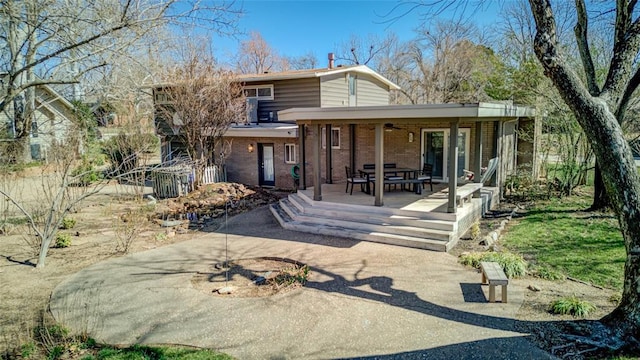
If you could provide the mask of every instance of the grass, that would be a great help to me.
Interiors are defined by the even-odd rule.
[[[597,310],[595,306],[587,301],[581,300],[575,296],[570,296],[572,297],[563,298],[555,301],[551,303],[550,308],[551,312],[555,314],[566,315],[572,315],[575,317],[584,317],[595,310]]]
[[[547,268],[547,272],[556,272],[601,286],[616,289],[622,289],[624,265],[626,255],[623,241],[617,220],[613,214],[584,212],[580,211],[589,207],[591,203],[591,195],[585,195],[539,201],[528,211],[527,215],[520,219],[503,236],[505,247],[521,254],[539,267]]]
[[[233,359],[231,356],[206,349],[194,349],[174,347],[153,347],[136,345],[131,347],[120,349],[109,347],[101,349],[95,356],[89,355],[85,356],[82,360],[228,360]]]
[[[466,254],[460,257],[460,262],[464,265],[471,266],[476,268],[480,268],[480,262],[487,261],[496,262],[501,265],[506,276],[510,278],[516,278],[525,275],[527,266],[522,256],[508,252],[471,252],[473,253]]]

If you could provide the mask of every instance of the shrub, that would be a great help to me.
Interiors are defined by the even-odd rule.
[[[84,186],[89,185],[102,179],[102,173],[94,168],[94,166],[89,162],[84,161],[70,173],[74,179],[73,184]]]
[[[66,230],[74,228],[76,224],[76,220],[72,218],[69,218],[65,217],[62,222],[60,229],[64,229]]]
[[[519,277],[525,275],[527,266],[524,258],[520,255],[508,252],[474,252],[461,256],[459,261],[464,265],[471,266],[478,269],[481,261],[487,261],[496,262],[501,265],[507,277],[512,278]]]
[[[557,300],[551,303],[550,307],[550,311],[555,314],[566,315],[571,315],[575,317],[582,317],[586,316],[597,308],[588,301],[580,300],[575,295],[570,297]]]
[[[71,244],[71,236],[68,234],[64,233],[60,233],[56,235],[55,243],[54,247],[57,248],[65,248],[70,246]]]

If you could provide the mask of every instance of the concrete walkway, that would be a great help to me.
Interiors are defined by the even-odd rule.
[[[540,359],[551,357],[527,341],[525,335],[514,330],[518,324],[514,317],[522,302],[525,284],[515,281],[509,287],[509,304],[486,303],[487,288],[479,286],[480,274],[458,264],[457,259],[448,254],[292,232],[280,228],[265,207],[230,219],[228,230],[229,259],[271,256],[289,258],[308,264],[312,272],[309,283],[304,288],[266,298],[224,298],[208,295],[194,288],[190,282],[195,272],[204,271],[225,259],[225,236],[223,232],[202,234],[197,239],[96,264],[68,278],[53,291],[50,308],[56,319],[75,331],[86,332],[100,342],[115,344],[181,344],[213,348],[241,359],[414,358],[443,359]]]

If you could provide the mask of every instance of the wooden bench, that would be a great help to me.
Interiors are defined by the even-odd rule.
[[[495,285],[502,285],[502,303],[507,303],[507,291],[508,279],[505,274],[502,268],[498,263],[494,262],[481,262],[480,266],[482,273],[482,284],[489,284],[489,302],[495,302]]]
[[[470,201],[471,197],[479,197],[480,190],[483,186],[482,183],[468,183],[456,189],[456,202],[458,206],[462,206],[465,201]]]

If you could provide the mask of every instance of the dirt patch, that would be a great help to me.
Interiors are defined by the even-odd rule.
[[[227,264],[215,264],[209,271],[196,274],[192,279],[193,286],[207,294],[220,297],[263,297],[298,289],[306,283],[310,275],[308,266],[290,259],[270,258],[250,258],[231,261]]]
[[[126,186],[112,186],[101,193],[89,198],[69,216],[77,221],[73,229],[60,231],[71,234],[71,247],[50,249],[45,268],[35,269],[37,251],[28,245],[25,236],[20,234],[27,232],[20,226],[13,226],[10,234],[0,234],[0,277],[2,284],[2,293],[0,297],[0,355],[32,339],[33,330],[39,323],[46,310],[51,291],[65,278],[92,264],[111,258],[126,255],[117,248],[122,241],[123,233],[135,225],[136,235],[128,247],[128,253],[134,253],[192,239],[200,228],[216,229],[224,219],[224,201],[213,203],[207,198],[211,193],[234,194],[234,207],[230,208],[229,216],[274,202],[287,194],[283,192],[249,188],[236,184],[217,184],[192,194],[186,198],[157,201],[154,211],[141,214],[140,209],[149,207],[149,200],[137,201],[128,196]],[[184,220],[177,226],[162,226],[158,218],[180,217],[170,211],[171,203],[186,204],[206,204],[212,215],[196,217],[193,221]],[[205,209],[200,205],[192,209]]]

